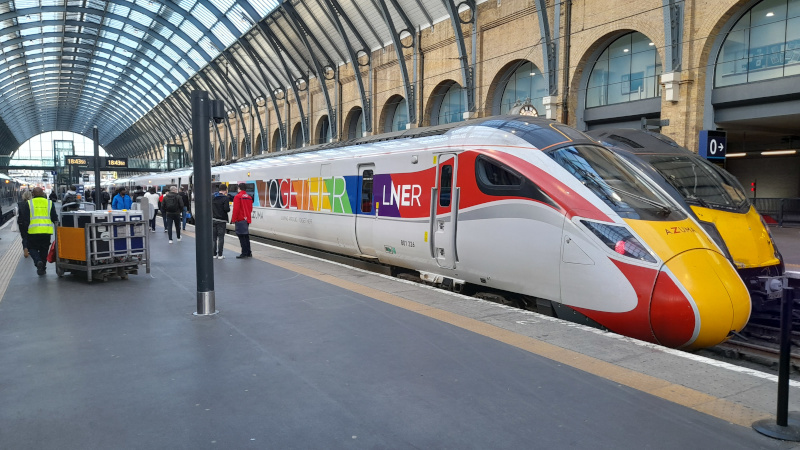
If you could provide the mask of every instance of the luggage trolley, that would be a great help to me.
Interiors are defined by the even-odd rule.
[[[138,274],[139,266],[145,264],[146,273],[150,273],[149,241],[145,219],[140,211],[79,211],[62,214],[62,226],[56,227],[55,240],[56,244],[56,273],[60,278],[67,272],[85,272],[89,282],[98,279],[105,281],[113,275],[126,280],[129,274]]]

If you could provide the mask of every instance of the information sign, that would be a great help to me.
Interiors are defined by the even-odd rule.
[[[727,146],[726,131],[710,130],[701,130],[699,136],[699,150],[698,152],[701,157],[711,160],[724,160],[726,156]]]

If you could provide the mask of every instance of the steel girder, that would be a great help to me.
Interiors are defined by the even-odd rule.
[[[260,114],[258,114],[257,96],[254,96],[252,91],[248,85],[248,82],[254,86],[257,84],[255,82],[248,72],[246,72],[237,59],[231,54],[229,50],[225,50],[223,55],[231,65],[232,64],[242,80],[243,85],[252,99],[252,103],[250,106],[255,112],[259,127],[260,133],[263,136],[265,132]],[[252,144],[251,143],[250,148],[253,153]],[[263,144],[261,151],[263,154]],[[253,111],[251,111],[251,116],[253,115]]]
[[[545,41],[542,47],[543,65],[542,72],[548,74],[548,91],[549,95],[557,95],[558,91],[557,72],[557,56],[558,52],[557,45],[550,32],[549,20],[547,12],[547,7],[546,0],[535,0],[537,16],[539,24],[541,39]],[[561,20],[556,15],[555,20]]]
[[[416,100],[415,89],[409,80],[408,72],[403,51],[404,47],[402,44],[399,33],[395,31],[395,27],[391,15],[386,4],[385,0],[377,0],[387,26],[392,36],[392,40],[397,56],[405,91],[407,112],[409,123],[416,123]],[[395,0],[391,0],[393,5],[402,17],[407,30],[412,37],[412,49],[416,42],[416,37],[411,24]]]
[[[666,43],[665,48],[665,57],[663,63],[663,72],[668,73],[680,71],[682,63],[682,50],[683,12],[685,6],[685,2],[681,0],[662,0],[663,8],[662,7],[663,14],[665,39]]]
[[[461,27],[461,20],[457,9],[452,0],[442,0],[450,16],[451,22],[455,35],[455,42],[458,50],[462,77],[464,85],[463,90],[466,101],[468,112],[472,113],[476,111],[475,98],[474,72],[467,55],[463,33]],[[474,29],[476,11],[474,2],[471,0],[466,0],[470,8],[471,16],[470,22]]]
[[[277,118],[282,147],[286,148],[288,145],[288,139],[286,135],[286,127],[282,120],[275,93],[276,90],[271,88],[269,81],[261,66],[270,71],[264,60],[260,57],[246,37],[243,37],[240,41],[246,53],[251,59],[267,86],[267,88],[270,92],[269,97],[272,103]],[[268,136],[261,140],[263,141],[269,138]]]
[[[277,56],[283,68],[285,75],[294,95],[301,121],[301,128],[303,135],[303,145],[308,144],[309,133],[308,135],[308,121],[306,117],[300,100],[299,91],[297,85],[297,79],[293,79],[292,74],[284,57],[285,50],[280,44],[271,29],[263,22],[258,22],[257,27],[262,33],[270,47]],[[306,89],[308,89],[308,81],[306,80]],[[295,65],[299,72],[299,66]],[[289,99],[285,97],[285,102]],[[288,140],[287,147],[288,149]]]
[[[290,24],[294,25],[293,30],[297,36],[301,39],[309,54],[315,69],[315,75],[317,79],[324,97],[328,114],[329,124],[337,124],[337,111],[336,106],[331,103],[330,97],[327,86],[325,71],[310,44],[308,38],[310,37],[316,46],[324,53],[323,48],[314,36],[310,32],[307,26],[290,2],[286,2],[281,5],[292,20],[286,19]],[[337,126],[330,126],[332,139],[338,140]],[[332,67],[332,63],[326,54],[326,66]]]
[[[243,99],[241,103],[237,101],[234,105],[232,105],[239,117],[240,125],[244,132],[246,145],[248,147],[250,140],[247,130],[246,124],[239,105],[243,103],[247,103],[247,98],[239,89],[232,80],[228,77],[227,72],[223,72],[216,61],[212,61],[210,66],[213,67],[219,78],[223,80],[227,79],[229,83],[224,83],[230,94],[230,86],[232,86]],[[237,135],[236,143],[237,155],[238,155],[239,144]]]
[[[367,63],[371,65],[371,57],[369,48],[341,7],[336,0],[322,0],[327,7],[329,15],[341,38],[344,42],[349,56],[350,57],[362,104],[362,114],[366,132],[370,133],[373,131],[372,126],[372,119],[371,100],[365,91],[364,84],[361,74],[357,53],[353,48],[339,18],[343,19],[362,47],[361,51],[365,52],[370,61]]]

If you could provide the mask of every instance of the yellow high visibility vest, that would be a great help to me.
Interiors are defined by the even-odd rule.
[[[50,213],[52,206],[52,202],[45,198],[37,197],[28,201],[31,216],[31,220],[28,229],[28,234],[48,234],[52,235],[54,231],[53,224],[50,217]]]

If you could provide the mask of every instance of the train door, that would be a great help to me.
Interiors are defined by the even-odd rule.
[[[374,164],[358,165],[358,170],[360,183],[358,207],[355,216],[356,238],[357,245],[362,255],[377,256],[374,248],[373,237],[373,229],[377,215],[377,210],[374,198]]]
[[[455,269],[457,260],[456,240],[458,205],[458,198],[459,190],[457,186],[457,155],[452,153],[438,155],[435,185],[432,196],[431,237],[431,247],[434,259],[441,268]]]

